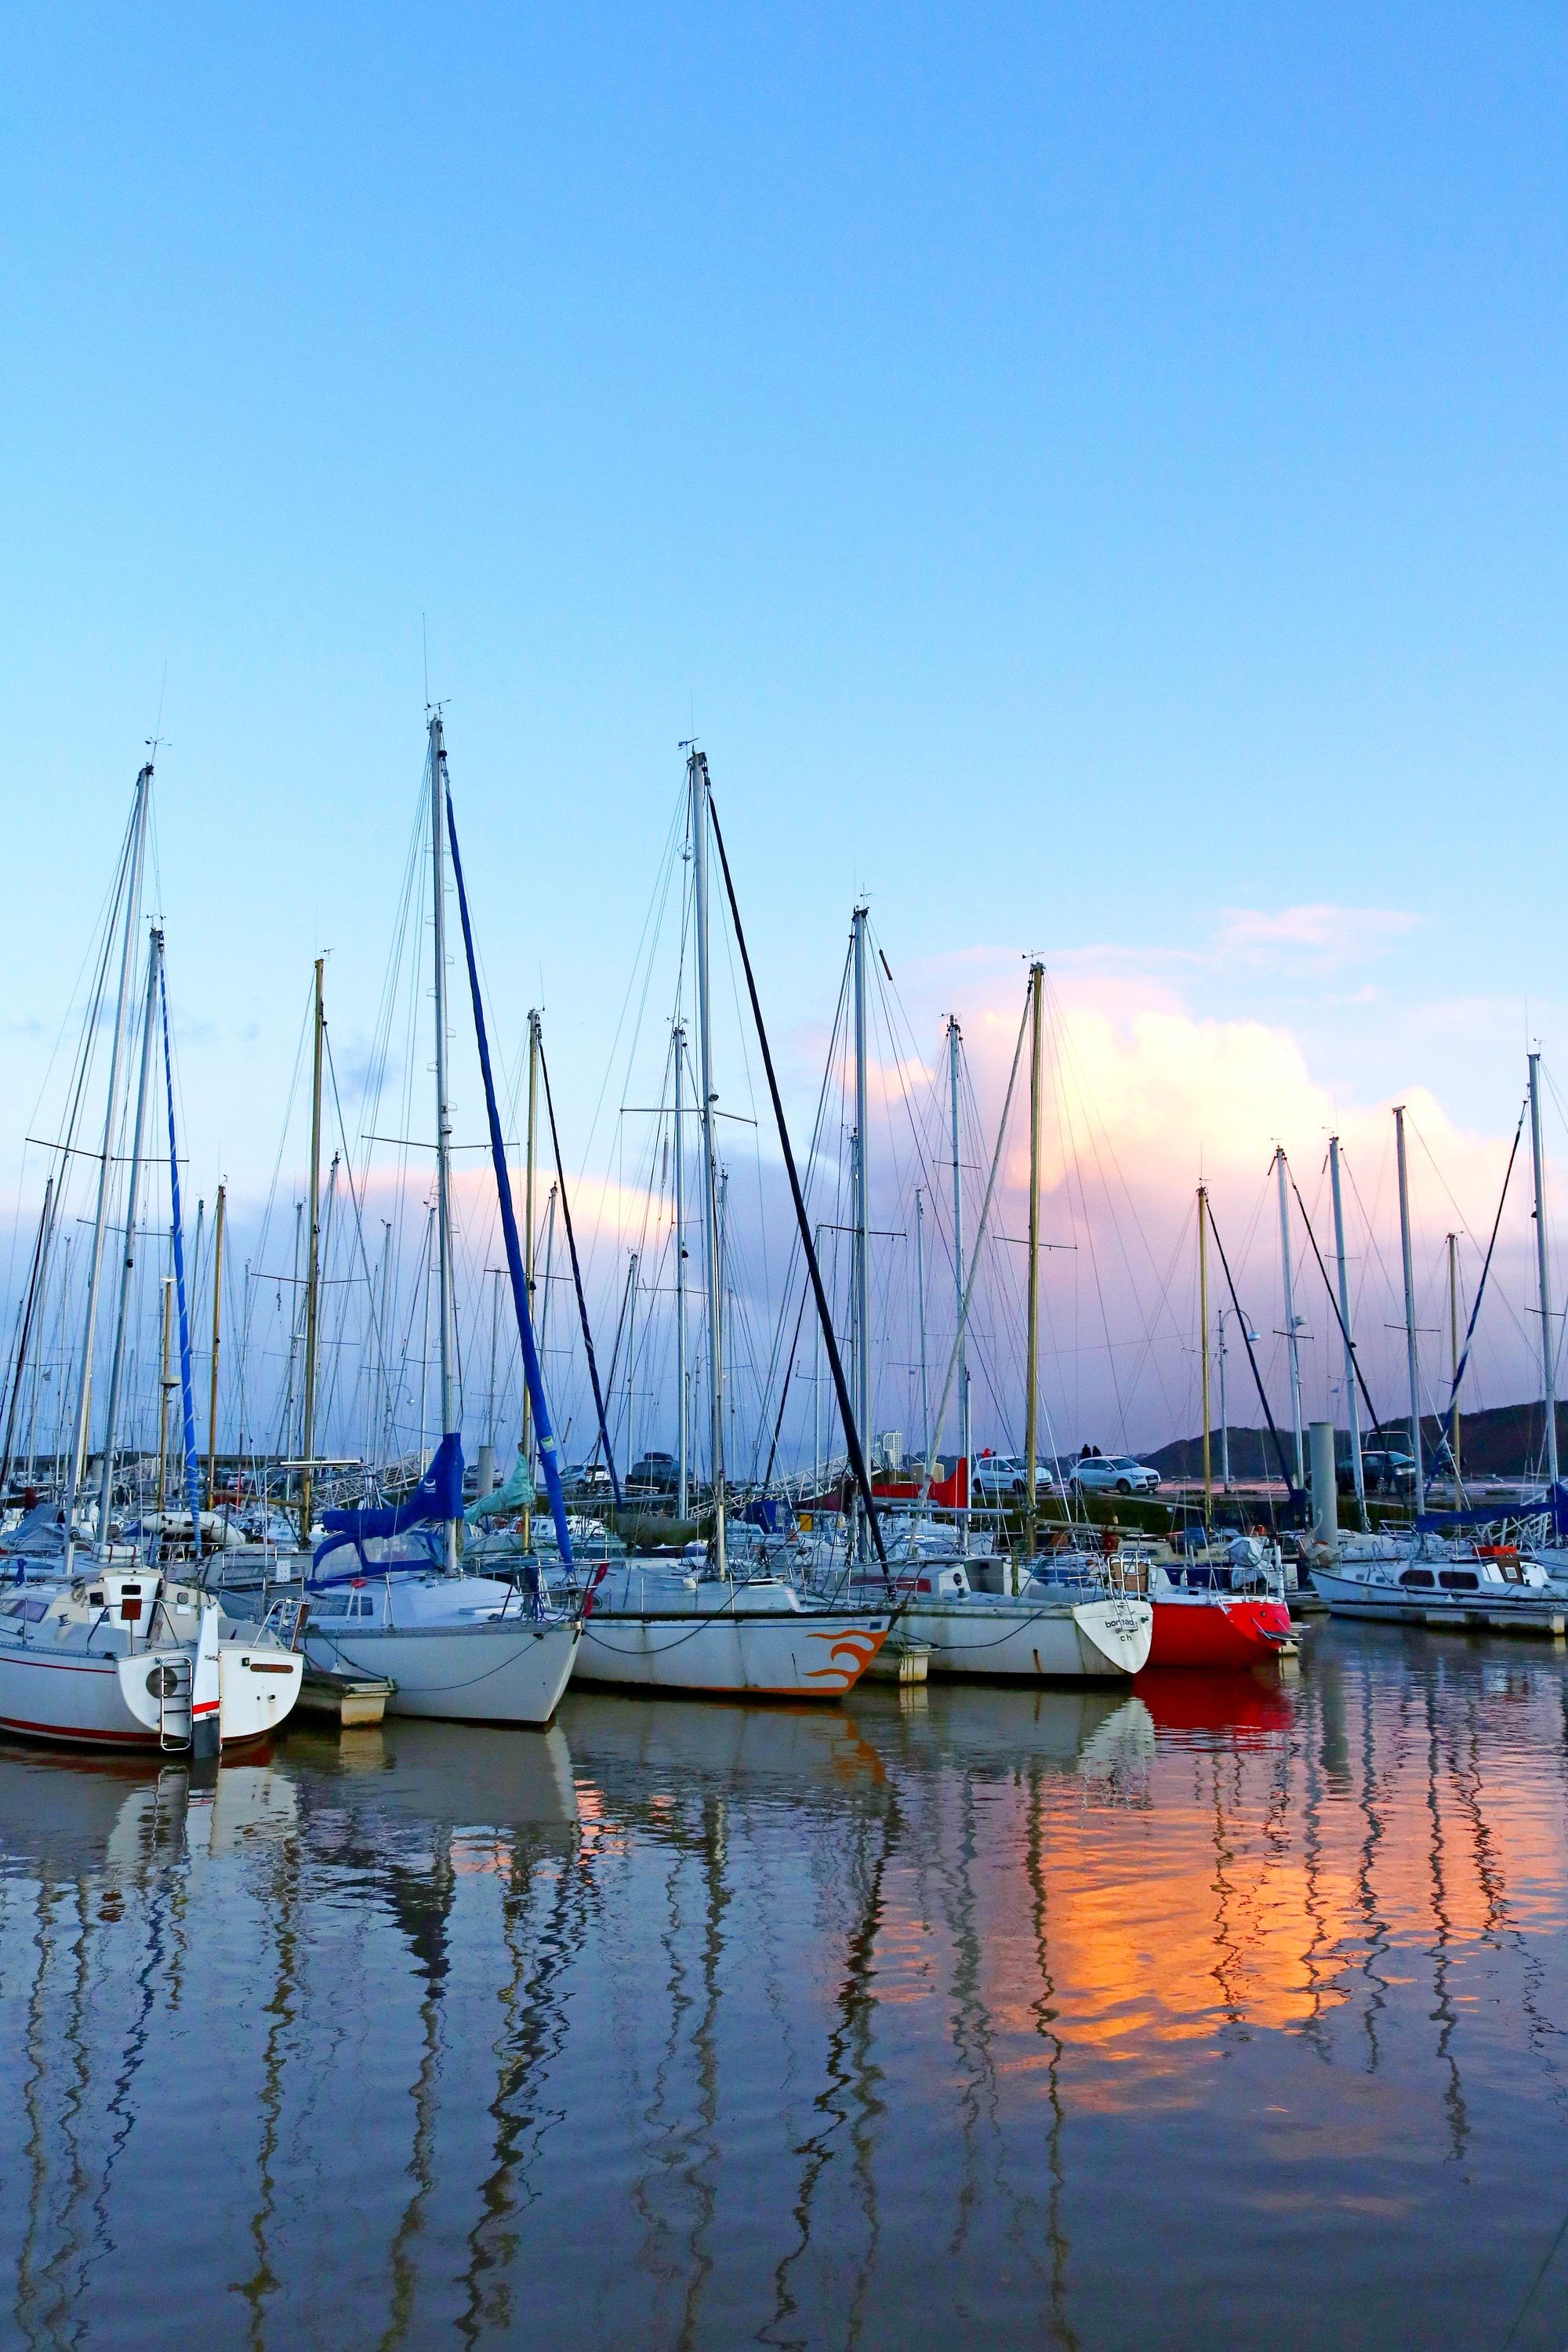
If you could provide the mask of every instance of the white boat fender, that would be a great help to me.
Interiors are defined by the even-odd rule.
[[[221,1745],[221,1717],[219,1635],[220,1612],[217,1603],[207,1601],[202,1611],[192,1689],[192,1758],[195,1761],[217,1759]]]

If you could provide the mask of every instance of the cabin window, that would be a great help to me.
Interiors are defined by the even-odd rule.
[[[1474,1571],[1458,1570],[1441,1571],[1438,1580],[1443,1589],[1449,1591],[1475,1591],[1479,1589],[1479,1576]]]
[[[1436,1581],[1432,1570],[1418,1569],[1409,1569],[1403,1572],[1400,1578],[1401,1586],[1411,1588],[1432,1589]]]

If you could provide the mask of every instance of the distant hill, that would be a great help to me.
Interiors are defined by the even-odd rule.
[[[1519,1477],[1537,1473],[1543,1446],[1544,1417],[1542,1400],[1461,1414],[1461,1470],[1479,1476]],[[1232,1476],[1246,1481],[1278,1476],[1278,1462],[1267,1430],[1231,1425],[1229,1433]],[[1202,1440],[1199,1435],[1173,1442],[1142,1457],[1165,1478],[1191,1479],[1202,1476]],[[1386,1423],[1378,1438],[1363,1433],[1363,1444],[1384,1442],[1407,1453],[1409,1445],[1408,1422]],[[1558,1403],[1557,1417],[1560,1460],[1568,1466],[1568,1405]],[[1429,1460],[1438,1445],[1438,1423],[1434,1415],[1423,1417],[1423,1445]],[[1213,1470],[1218,1475],[1221,1438],[1216,1429],[1211,1439]],[[1289,1460],[1292,1441],[1288,1423],[1279,1426]],[[1348,1451],[1348,1432],[1337,1433],[1341,1454]]]

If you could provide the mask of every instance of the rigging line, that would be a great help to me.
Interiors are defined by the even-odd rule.
[[[1451,1381],[1449,1404],[1451,1410],[1456,1408],[1458,1390],[1468,1365],[1471,1344],[1476,1329],[1511,1177],[1520,1147],[1528,1105],[1528,1097],[1521,1109],[1506,1171],[1475,1300],[1466,1334],[1464,1346]]]
[[[622,1495],[609,1437],[602,1387],[595,1351],[571,1211],[541,1024],[539,1037],[539,1056],[558,1183],[563,1227],[566,1235],[585,1355],[591,1381],[600,1435],[616,1510],[622,1509]]]
[[[847,1015],[850,981],[850,956],[847,951],[841,972],[840,990],[824,1065],[822,1080],[805,1165],[804,1190],[809,1194],[816,1170],[826,1122],[829,1088],[837,1067],[836,1052]],[[783,1297],[762,1398],[765,1406],[778,1366],[778,1351],[787,1314],[787,1302],[800,1261],[799,1234],[794,1237],[785,1267]]]
[[[1358,1351],[1342,1318],[1337,1296],[1292,1169],[1290,1169],[1290,1182],[1338,1328],[1374,1431],[1385,1425],[1376,1412],[1361,1369]]]
[[[1240,1307],[1227,1259],[1214,1218],[1211,1200],[1209,1205],[1209,1231],[1215,1243],[1233,1307],[1247,1350],[1259,1400],[1273,1443],[1289,1503],[1296,1503],[1301,1496],[1289,1476],[1281,1440],[1273,1418],[1258,1365],[1248,1324]]]
[[[917,1503],[917,1514],[925,1508],[931,1490],[932,1465],[954,1383],[977,1273],[983,1256],[990,1211],[1004,1150],[1029,1018],[1029,1007],[1026,1001],[1019,1026],[1010,1074],[969,1268],[939,1406],[932,1425],[931,1451],[923,1466],[921,1492]]]
[[[761,1484],[761,1489],[764,1494],[773,1475],[789,1391],[790,1381],[797,1356],[805,1307],[810,1295],[810,1286],[808,1282],[802,1285],[800,1307],[797,1316],[788,1364],[782,1385],[778,1412],[774,1423],[767,1464]]]
[[[726,891],[797,1219],[802,1245],[808,1265],[849,1454],[884,1580],[889,1580],[888,1556],[821,1276],[810,1234],[806,1210],[781,1098],[728,858],[710,786],[707,809],[724,877]]]
[[[323,1032],[326,1060],[343,1153],[343,1168],[349,1192],[354,1230],[368,1291],[372,1342],[375,1352],[377,1370],[384,1381],[386,1374],[386,1336],[381,1328],[375,1283],[370,1269],[364,1238],[361,1199],[356,1187],[350,1142],[346,1132],[331,1042],[330,1028]]]

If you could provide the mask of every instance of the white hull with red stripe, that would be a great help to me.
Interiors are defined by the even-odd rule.
[[[268,1631],[228,1623],[198,1588],[175,1585],[154,1571],[91,1573],[50,1587],[32,1580],[0,1599],[0,1732],[103,1748],[205,1752],[264,1736],[287,1719],[300,1693],[304,1661]]]

